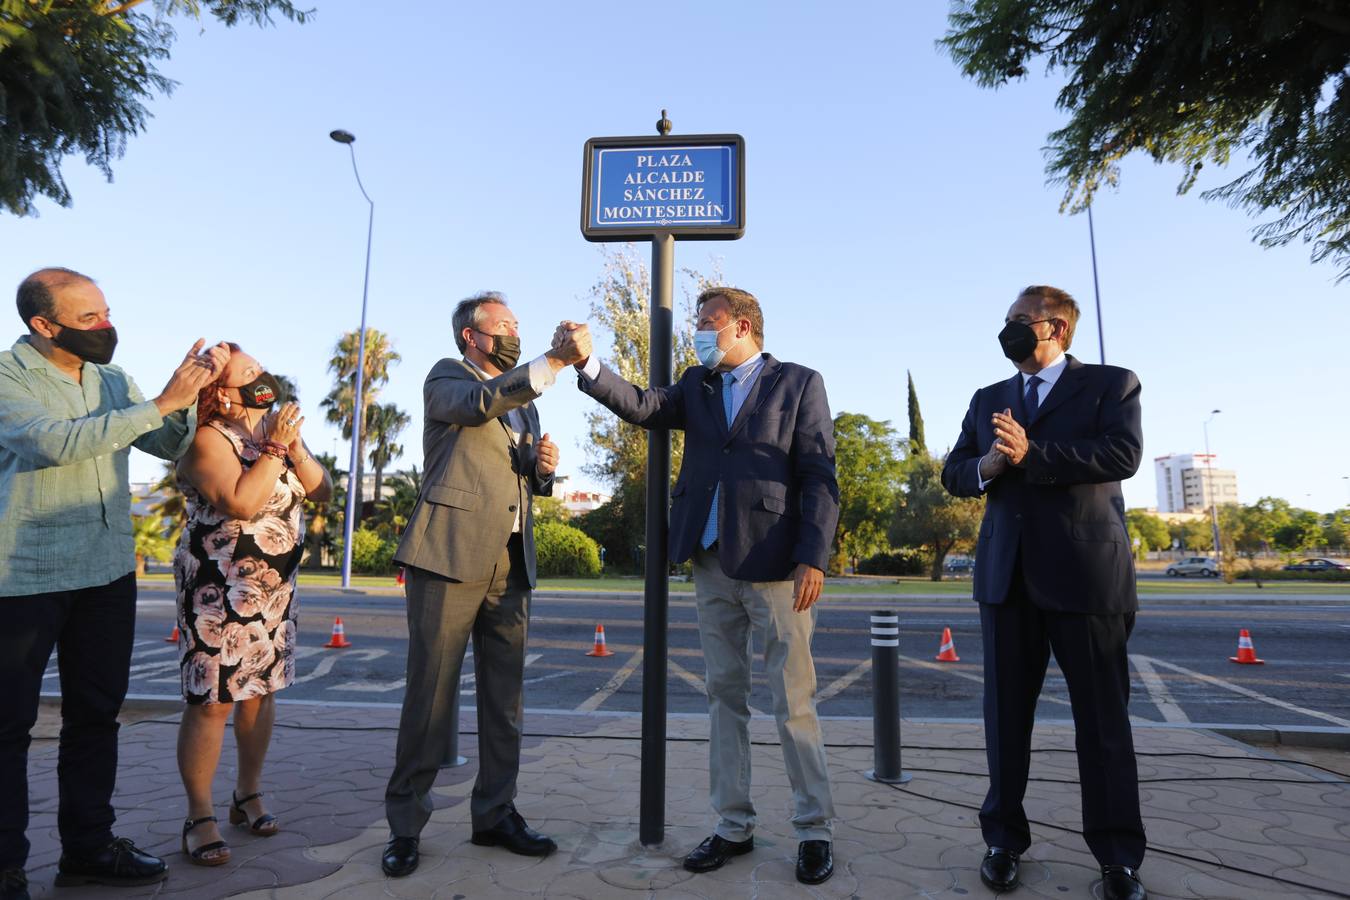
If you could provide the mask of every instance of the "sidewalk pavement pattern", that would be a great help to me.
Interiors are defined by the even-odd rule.
[[[279,835],[264,839],[222,823],[234,773],[233,739],[228,736],[215,789],[224,834],[234,850],[230,864],[217,868],[192,867],[178,850],[184,803],[175,764],[176,706],[126,710],[121,741],[117,833],[170,861],[169,879],[153,888],[52,888],[59,851],[56,832],[56,711],[45,705],[30,757],[30,889],[35,897],[88,898],[161,897],[332,898],[670,898],[856,898],[992,896],[977,877],[983,847],[976,815],[987,785],[979,725],[905,721],[904,763],[914,780],[903,786],[878,785],[863,776],[873,763],[871,721],[835,719],[824,722],[839,822],[835,834],[836,875],[821,886],[806,887],[793,879],[796,844],[789,822],[791,797],[772,720],[754,720],[754,791],[760,819],[754,852],[709,875],[684,872],[681,858],[710,832],[713,821],[707,802],[707,721],[702,717],[671,717],[667,750],[666,842],[654,850],[637,843],[641,721],[634,717],[529,714],[517,805],[530,824],[557,840],[560,852],[541,860],[470,845],[467,801],[476,769],[474,737],[466,732],[459,748],[470,764],[443,770],[435,789],[438,806],[423,834],[421,868],[405,879],[385,879],[378,862],[387,834],[382,802],[396,739],[397,709],[282,703],[264,782],[270,808],[282,821]],[[1199,729],[1136,729],[1144,813],[1150,848],[1141,872],[1153,898],[1345,897],[1350,886],[1350,757],[1342,750],[1302,755],[1327,767],[1310,766]],[[1062,726],[1038,726],[1027,805],[1035,843],[1024,859],[1022,897],[1100,897],[1097,867],[1083,844],[1072,730]],[[473,713],[465,709],[463,727],[473,729]]]

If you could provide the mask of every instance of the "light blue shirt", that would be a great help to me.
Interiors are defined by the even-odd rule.
[[[84,363],[79,382],[47,360],[24,336],[0,356],[0,598],[72,590],[108,584],[132,571],[135,565],[127,460],[132,446],[166,460],[180,457],[191,444],[196,422],[196,406],[164,417],[153,402],[145,401],[131,378],[117,366]]]

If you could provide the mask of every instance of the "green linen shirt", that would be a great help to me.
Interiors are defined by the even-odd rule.
[[[39,353],[24,336],[0,356],[0,598],[77,589],[107,584],[134,570],[134,544],[130,513],[128,458],[132,446],[163,459],[176,459],[188,450],[197,424],[195,407],[163,417],[154,403],[145,400],[130,377],[119,366],[85,363],[78,383]]]

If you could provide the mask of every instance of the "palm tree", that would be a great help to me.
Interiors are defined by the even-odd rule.
[[[163,466],[164,471],[160,481],[155,484],[153,490],[162,498],[150,507],[151,512],[162,520],[169,520],[170,527],[167,539],[171,546],[176,546],[180,538],[186,519],[185,499],[178,487],[176,472],[176,463],[172,461],[164,461]]]
[[[133,516],[133,528],[135,563],[135,571],[138,576],[145,574],[147,560],[167,561],[171,556],[173,545],[164,535],[162,519],[156,515]]]
[[[422,474],[415,465],[409,469],[393,473],[389,479],[392,489],[391,494],[377,505],[376,516],[378,526],[391,537],[397,538],[403,531],[420,494],[422,479]]]
[[[403,446],[393,442],[398,436],[411,422],[410,416],[391,402],[390,404],[372,404],[367,410],[367,435],[373,446],[370,451],[369,460],[375,471],[375,484],[374,495],[377,503],[382,497],[383,472],[389,463],[403,455]]]
[[[355,429],[358,435],[357,471],[348,477],[352,487],[356,491],[353,528],[359,524],[362,504],[362,479],[364,471],[365,446],[369,435],[369,408],[378,396],[380,387],[387,383],[389,366],[402,360],[401,356],[393,350],[387,335],[373,328],[366,328],[366,334],[361,415],[359,427]],[[334,374],[334,387],[319,405],[327,411],[327,421],[341,426],[343,437],[350,440],[353,433],[355,381],[359,351],[359,335],[353,331],[344,333],[335,346],[327,368]]]

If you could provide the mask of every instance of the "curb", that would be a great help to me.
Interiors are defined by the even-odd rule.
[[[1251,745],[1350,751],[1350,728],[1288,725],[1273,725],[1230,723],[1213,723],[1133,722],[1133,728],[1143,730],[1206,731]],[[122,706],[123,710],[153,713],[181,712],[184,702],[178,696],[128,694]],[[641,717],[641,712],[602,711],[583,713],[570,710],[526,708],[525,715],[535,717],[567,717],[598,720]],[[279,698],[278,705],[305,707],[385,709],[393,711],[401,708],[401,704],[384,702],[293,700]],[[978,718],[902,718],[902,723],[982,725],[983,720]],[[60,694],[45,691],[40,698],[41,706],[60,707]],[[871,716],[820,716],[821,721],[871,721]],[[1036,723],[1048,726],[1073,726],[1072,719],[1045,719]],[[670,713],[668,718],[706,719],[706,713]],[[466,704],[461,707],[461,715],[476,714],[476,706]],[[753,717],[773,722],[773,716],[765,715]]]

